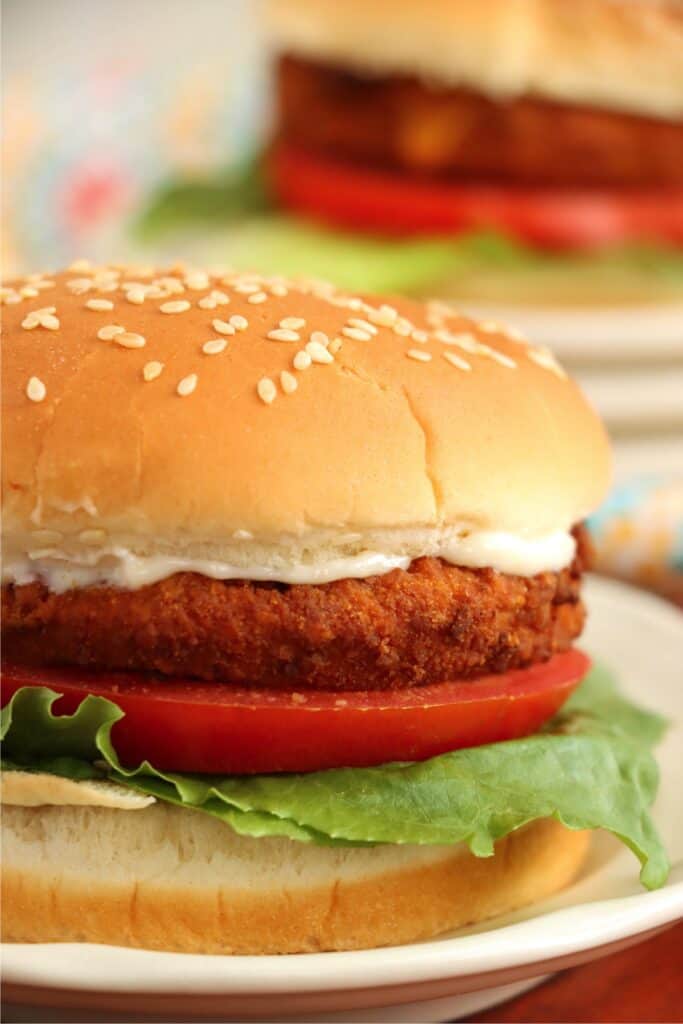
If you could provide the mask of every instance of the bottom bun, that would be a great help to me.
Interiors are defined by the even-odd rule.
[[[535,821],[496,843],[495,857],[476,858],[463,846],[320,847],[279,838],[243,838],[215,818],[160,803],[139,811],[94,807],[4,807],[2,825],[3,861],[2,929],[6,942],[93,942],[196,953],[266,954],[367,948],[422,939],[538,901],[568,884],[578,871],[589,843],[589,833],[568,830],[553,820]]]

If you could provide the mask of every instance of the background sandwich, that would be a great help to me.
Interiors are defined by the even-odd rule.
[[[241,177],[196,180],[161,195],[143,221],[148,234],[178,223],[231,224],[231,234],[203,240],[202,247],[262,269],[324,274],[342,285],[497,303],[623,305],[681,298],[683,233],[683,59],[683,18],[680,5],[661,0],[577,0],[518,0],[474,5],[454,0],[317,3],[310,0],[275,0],[267,6],[267,25],[275,60],[273,143]]]

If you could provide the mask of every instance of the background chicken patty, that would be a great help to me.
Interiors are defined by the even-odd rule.
[[[458,179],[574,187],[633,186],[676,186],[683,183],[683,127],[680,123],[621,112],[555,102],[531,96],[500,102],[467,89],[428,85],[411,76],[365,77],[346,70],[287,56],[279,64],[280,132],[286,141],[364,163]]]

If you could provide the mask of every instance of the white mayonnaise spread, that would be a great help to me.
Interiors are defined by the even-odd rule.
[[[559,529],[539,536],[529,537],[503,531],[451,528],[398,531],[383,531],[383,535],[352,536],[353,543],[305,545],[301,543],[277,545],[242,544],[229,548],[229,559],[187,552],[182,554],[136,554],[127,546],[116,544],[99,546],[95,549],[59,547],[45,547],[24,551],[6,551],[3,563],[3,582],[19,584],[41,581],[54,592],[94,585],[108,585],[126,589],[135,589],[181,572],[193,572],[215,579],[243,579],[291,584],[320,584],[344,578],[363,578],[405,568],[416,558],[427,555],[441,558],[453,564],[473,568],[491,568],[506,574],[531,576],[544,571],[558,571],[571,564],[575,551],[575,540],[569,532]]]

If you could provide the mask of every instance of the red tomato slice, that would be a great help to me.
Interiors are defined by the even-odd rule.
[[[312,691],[293,693],[178,680],[153,680],[137,673],[102,674],[76,669],[46,669],[3,665],[1,684],[3,705],[19,687],[45,685],[64,695],[54,705],[55,713],[72,713],[88,693],[110,698],[126,713],[113,727],[112,738],[123,765],[136,766],[146,758],[158,769],[210,773],[262,773],[312,770],[344,766],[370,766],[396,760],[421,760],[456,749],[515,738],[533,733],[559,709],[590,668],[588,656],[574,649],[530,668],[482,678],[473,682],[450,682],[395,691],[336,692]]]
[[[455,234],[475,229],[497,229],[522,242],[550,249],[588,249],[632,241],[650,241],[683,244],[683,188],[578,190],[443,182],[412,178],[404,174],[341,162],[282,142],[273,149],[268,167],[274,190],[284,206],[330,224],[367,233],[394,236]]]

